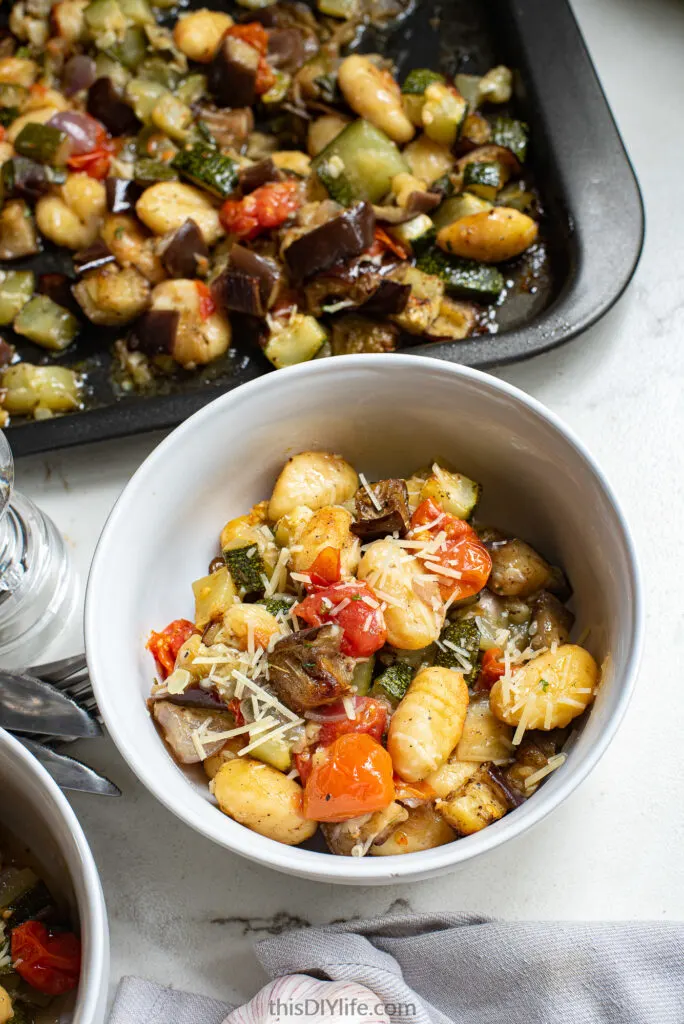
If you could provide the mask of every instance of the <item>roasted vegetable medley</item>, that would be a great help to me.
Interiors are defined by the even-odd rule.
[[[80,408],[84,400],[82,376],[46,356],[18,362],[9,330],[55,357],[66,351],[88,322],[111,330],[98,343],[114,344],[117,362],[129,385],[142,388],[179,368],[191,371],[224,355],[238,336],[278,368],[324,355],[393,351],[402,340],[459,340],[487,327],[486,305],[505,300],[508,263],[534,245],[538,235],[536,198],[520,178],[529,140],[526,124],[502,113],[513,88],[511,70],[499,65],[482,76],[460,74],[450,79],[434,70],[417,67],[399,79],[385,56],[354,51],[363,25],[400,18],[408,4],[397,0],[318,0],[316,9],[305,4],[242,1],[242,9],[173,11],[166,0],[15,0],[9,19],[10,34],[0,37],[0,260],[17,262],[0,271],[0,325],[9,331],[0,345],[2,415],[48,416]],[[73,274],[35,274],[29,258],[50,244],[72,253]]]
[[[81,961],[80,940],[67,928],[64,915],[45,883],[26,863],[26,857],[14,856],[15,839],[4,837],[0,851],[0,1024],[56,1024],[70,1005],[70,994],[78,986]]]
[[[225,525],[208,574],[194,582],[195,621],[179,619],[148,639],[160,676],[149,699],[150,712],[180,765],[203,764],[218,808],[241,824],[282,843],[296,845],[312,838],[319,826],[331,852],[342,855],[394,855],[429,849],[483,829],[532,796],[544,778],[563,763],[568,726],[593,703],[600,672],[590,652],[569,640],[574,617],[565,604],[571,593],[566,577],[523,540],[472,523],[481,489],[477,483],[439,463],[404,478],[369,482],[339,455],[309,451],[294,456],[284,465],[270,498]]]

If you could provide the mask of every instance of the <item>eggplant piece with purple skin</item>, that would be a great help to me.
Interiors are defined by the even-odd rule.
[[[249,107],[256,101],[256,82],[260,55],[256,49],[236,36],[225,36],[221,42],[208,70],[208,88],[220,106],[236,108]]]
[[[152,704],[153,718],[161,729],[165,741],[180,764],[195,764],[203,760],[198,753],[192,738],[193,733],[207,721],[213,732],[227,731],[235,727],[234,717],[228,712],[216,712],[202,708],[179,707],[166,700]],[[203,743],[206,758],[217,752],[224,745],[225,739],[216,741]]]
[[[135,133],[140,126],[140,122],[130,106],[122,98],[110,77],[99,77],[91,86],[88,92],[87,107],[87,112],[101,122],[113,136],[118,136]]]
[[[209,249],[197,224],[189,217],[175,233],[162,255],[162,262],[169,275],[174,278],[187,278],[192,279],[206,276],[209,264]]]
[[[96,239],[93,243],[84,250],[74,253],[73,258],[74,267],[78,274],[82,274],[115,261],[115,257],[102,239]]]
[[[82,316],[83,311],[72,294],[71,288],[74,281],[64,274],[54,272],[40,275],[37,282],[36,293],[45,295],[58,305],[62,306],[77,316]]]
[[[176,310],[149,310],[141,316],[132,328],[128,341],[128,348],[132,351],[139,350],[150,356],[163,354],[168,356],[173,350],[180,321],[180,313]]]
[[[401,538],[407,533],[410,522],[410,513],[408,505],[408,490],[404,480],[388,478],[369,485],[380,509],[374,503],[365,488],[359,488],[355,496],[355,512],[356,520],[350,527],[351,531],[365,542],[383,537],[397,532]]]
[[[299,69],[305,61],[305,48],[303,36],[296,28],[276,28],[269,32],[268,47],[268,60],[270,65],[275,68],[287,72],[293,72]]]
[[[278,266],[274,261],[261,256],[238,244],[234,244],[230,252],[228,267],[212,284],[212,296],[219,309],[236,312],[258,317],[263,317],[275,300],[278,292],[281,276]]]
[[[133,180],[120,178],[109,178],[105,179],[106,198],[108,211],[115,214],[134,213],[136,203],[142,194],[143,188]]]
[[[238,176],[239,185],[244,195],[248,194],[254,191],[258,188],[268,183],[281,180],[281,175],[270,157],[251,165],[240,169]]]
[[[358,256],[372,245],[374,240],[375,218],[372,206],[366,202],[361,202],[300,237],[290,244],[285,251],[285,258],[293,278],[298,281],[304,280],[331,267],[335,264]]]
[[[350,690],[355,664],[355,660],[342,654],[340,650],[342,631],[338,626],[328,624],[296,632],[277,642],[268,657],[269,671],[269,680],[279,699],[298,714],[319,706],[333,703]]]
[[[72,57],[65,65],[62,77],[62,88],[65,95],[71,97],[79,92],[90,88],[97,78],[96,63],[90,56],[79,54]]]
[[[359,311],[365,314],[380,316],[402,313],[406,307],[411,291],[411,286],[391,279],[383,279],[375,291]]]
[[[173,694],[161,691],[157,694],[153,693],[148,700],[148,707],[161,701],[165,701],[176,706],[211,710],[224,713],[228,710],[225,703],[211,690],[206,690],[198,686],[188,688],[181,693]]]
[[[2,187],[6,199],[13,198],[23,199],[34,202],[51,191],[52,185],[63,184],[66,179],[66,173],[61,169],[56,169],[26,157],[14,156],[2,164]]]

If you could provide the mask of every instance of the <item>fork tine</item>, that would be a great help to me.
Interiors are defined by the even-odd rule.
[[[33,667],[28,670],[31,674],[49,683],[58,683],[79,672],[86,668],[86,658],[84,653],[41,665]]]

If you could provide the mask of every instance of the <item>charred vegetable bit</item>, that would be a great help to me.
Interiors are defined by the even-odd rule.
[[[435,664],[462,672],[467,683],[471,685],[477,677],[479,665],[480,632],[474,619],[467,618],[447,624],[439,635],[439,649],[435,659]]]
[[[397,661],[387,667],[373,682],[373,694],[384,696],[396,705],[401,701],[406,694],[414,675],[414,670],[411,665],[405,662]]]
[[[332,703],[349,691],[353,677],[354,659],[340,653],[342,633],[338,626],[325,625],[293,633],[276,643],[269,657],[270,679],[280,699],[299,714],[313,708]]]
[[[262,594],[264,590],[264,583],[265,569],[263,559],[256,544],[224,550],[223,557],[236,588],[247,594]]]
[[[358,490],[355,497],[355,521],[351,527],[351,531],[365,542],[390,534],[396,534],[400,537],[405,536],[410,524],[410,514],[408,506],[408,491],[405,481],[398,479],[386,479],[368,485],[369,491],[364,486]]]
[[[236,243],[232,247],[230,251],[228,267],[212,284],[212,294],[219,308],[255,316],[263,317],[275,301],[281,278],[280,268],[276,262],[269,258],[258,255],[245,247]]]
[[[371,206],[364,202],[335,217],[296,240],[285,251],[285,258],[292,275],[298,281],[304,280],[331,267],[337,263],[359,255],[373,243],[374,237],[375,217]]]

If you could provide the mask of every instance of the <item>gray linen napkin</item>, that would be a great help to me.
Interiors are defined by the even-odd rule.
[[[256,954],[271,978],[290,973],[305,973],[334,980],[355,980],[373,990],[388,1007],[397,1007],[392,1024],[597,1024],[681,1024],[684,1020],[684,924],[660,922],[646,923],[502,922],[465,914],[423,915],[394,914],[370,920],[295,931],[257,943]],[[134,979],[123,979],[109,1024],[219,1024],[230,1008],[205,997],[190,996]]]

